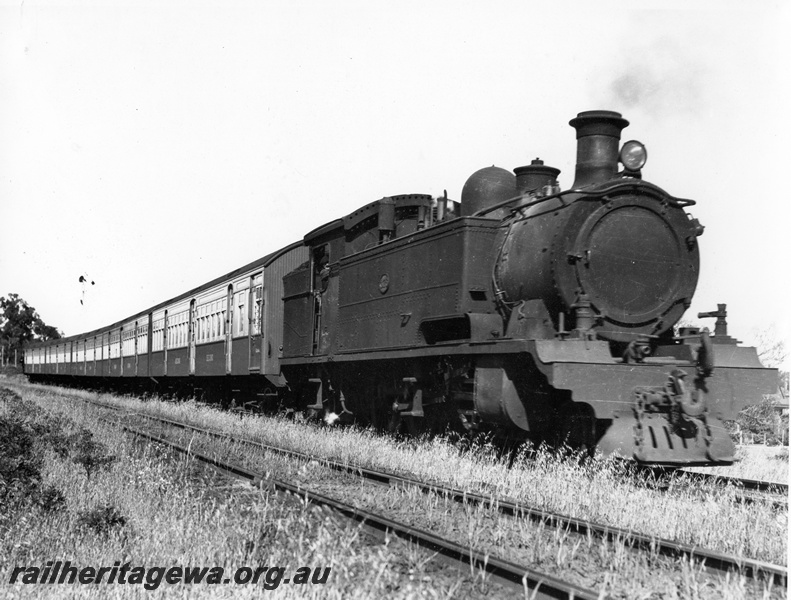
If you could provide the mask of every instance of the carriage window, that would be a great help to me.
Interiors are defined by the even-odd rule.
[[[120,330],[115,330],[110,333],[109,340],[109,358],[115,359],[120,357],[121,345],[121,339]]]
[[[163,334],[164,326],[164,317],[152,320],[152,351],[159,351],[163,350],[164,344],[164,338]]]
[[[135,324],[129,324],[124,327],[122,334],[122,348],[123,356],[134,356],[135,352]]]
[[[167,322],[167,344],[168,348],[182,347],[187,345],[187,341],[189,310],[185,310],[175,314],[169,315]]]
[[[246,301],[248,290],[243,290],[235,293],[233,297],[234,304],[233,317],[234,322],[232,330],[235,336],[240,336],[247,335],[248,327],[248,315]]]
[[[137,342],[136,347],[138,355],[148,353],[148,320],[146,319],[137,322]]]
[[[224,297],[201,305],[197,308],[196,319],[196,340],[200,343],[205,342],[218,341],[223,338],[225,331],[225,318],[227,306],[227,298]]]

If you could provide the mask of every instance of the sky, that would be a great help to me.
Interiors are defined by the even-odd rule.
[[[424,193],[458,199],[468,175],[491,164],[512,170],[538,157],[561,170],[561,188],[572,184],[577,141],[568,121],[586,109],[615,109],[631,122],[622,138],[642,140],[649,153],[643,176],[675,196],[697,200],[689,211],[706,226],[701,243],[701,275],[689,318],[727,302],[731,335],[752,344],[759,330],[789,341],[791,325],[788,308],[789,199],[784,180],[791,160],[788,110],[791,3],[783,1],[481,1],[387,2],[371,1],[74,1],[0,0],[0,295],[17,293],[34,306],[44,321],[71,335],[116,322],[302,238],[309,231],[387,194]],[[79,283],[81,274],[96,285]]]

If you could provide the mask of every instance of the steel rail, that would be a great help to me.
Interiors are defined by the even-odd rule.
[[[426,493],[440,494],[458,502],[479,504],[490,507],[510,516],[526,518],[560,528],[564,528],[582,535],[590,533],[614,542],[624,543],[643,551],[653,551],[664,556],[698,561],[707,571],[723,572],[738,571],[751,578],[762,576],[770,577],[775,585],[787,586],[787,567],[753,559],[730,555],[684,543],[647,535],[631,530],[601,524],[544,510],[524,503],[519,503],[436,484],[430,484],[405,476],[342,463],[329,459],[279,447],[165,418],[146,414],[123,411],[129,416],[138,416],[223,439],[256,447],[263,450],[307,461],[314,461],[334,470],[351,473],[381,484],[414,487]],[[85,401],[113,410],[123,410],[118,407],[94,401]],[[719,477],[703,473],[704,477]]]
[[[788,496],[789,490],[788,484],[758,480],[732,477],[709,473],[703,473],[691,471],[682,471],[684,479],[707,481],[711,481],[719,485],[730,485],[748,491],[755,491],[765,493],[780,494]]]
[[[731,486],[736,492],[735,498],[739,501],[745,503],[756,503],[768,501],[773,508],[777,510],[788,509],[788,484],[776,482],[730,477],[717,474],[680,470],[660,475],[658,481],[653,484],[652,488],[662,492],[667,492],[675,487],[689,489],[694,489],[702,484],[709,483],[719,487]]]
[[[723,485],[730,485],[741,488],[746,491],[754,491],[771,493],[785,495],[787,496],[789,492],[789,485],[784,483],[732,477],[716,474],[682,470],[676,472],[681,478],[694,480],[711,481]],[[96,401],[79,398],[95,405],[114,410],[124,410],[116,406]],[[161,417],[156,417],[140,413],[136,413],[143,416],[168,421],[168,420]],[[179,422],[169,421],[174,425]],[[185,426],[194,427],[186,424],[180,424]],[[214,435],[218,432],[210,432]],[[202,428],[194,428],[199,430]]]
[[[107,420],[111,424],[120,426],[123,431],[158,443],[251,482],[258,487],[273,487],[278,491],[298,496],[315,505],[327,507],[374,530],[384,533],[388,532],[459,563],[475,566],[486,571],[499,580],[523,591],[528,589],[532,598],[593,600],[601,597],[598,593],[561,579],[488,554],[443,538],[433,533],[392,520],[388,518],[275,478],[263,476],[240,465],[203,454],[164,438]]]
[[[317,462],[333,470],[355,474],[371,481],[386,485],[418,488],[422,492],[442,495],[461,503],[470,503],[484,505],[510,516],[526,518],[584,535],[589,533],[600,536],[611,542],[619,542],[643,551],[654,551],[663,556],[699,561],[708,571],[724,572],[738,571],[751,578],[762,576],[771,577],[775,585],[787,586],[787,567],[758,560],[730,555],[692,545],[644,534],[631,530],[597,523],[548,511],[523,503],[510,501],[441,485],[422,482],[411,477],[344,463],[235,436],[160,417],[138,413],[127,413],[131,416],[139,416],[171,425],[178,428],[188,429],[210,436],[255,447],[259,449],[301,460]]]

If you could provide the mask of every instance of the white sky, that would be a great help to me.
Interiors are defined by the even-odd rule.
[[[464,180],[477,169],[494,164],[511,169],[539,156],[561,170],[561,186],[573,183],[575,136],[567,121],[586,109],[616,109],[632,122],[623,138],[643,140],[650,153],[643,177],[677,196],[698,200],[691,212],[707,227],[701,241],[702,273],[692,312],[715,309],[718,302],[727,302],[731,334],[751,343],[754,329],[772,327],[789,340],[788,221],[789,116],[791,3],[782,1],[652,2],[437,1],[433,2],[257,1],[0,2],[0,295],[18,293],[35,307],[44,320],[71,335],[109,324],[180,293],[301,238],[306,232],[386,194],[427,193],[459,199]],[[97,283],[84,292],[78,281],[83,273]]]

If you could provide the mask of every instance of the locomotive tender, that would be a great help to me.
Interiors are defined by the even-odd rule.
[[[614,111],[587,111],[570,120],[578,141],[575,181],[563,192],[556,181],[559,171],[537,160],[512,172],[494,167],[479,170],[466,181],[460,202],[418,194],[385,197],[310,232],[302,240],[187,293],[98,331],[31,346],[25,353],[25,367],[32,379],[177,386],[229,395],[254,394],[317,415],[412,431],[454,425],[470,430],[492,427],[510,436],[555,441],[621,455],[645,463],[668,465],[728,463],[735,451],[722,422],[776,390],[776,370],[762,368],[754,348],[741,346],[726,333],[725,306],[701,316],[717,316],[715,334],[693,328],[672,329],[691,302],[699,274],[698,239],[704,228],[684,210],[695,202],[676,198],[641,177],[646,154],[643,144],[630,140],[619,150],[621,131],[629,123]]]

